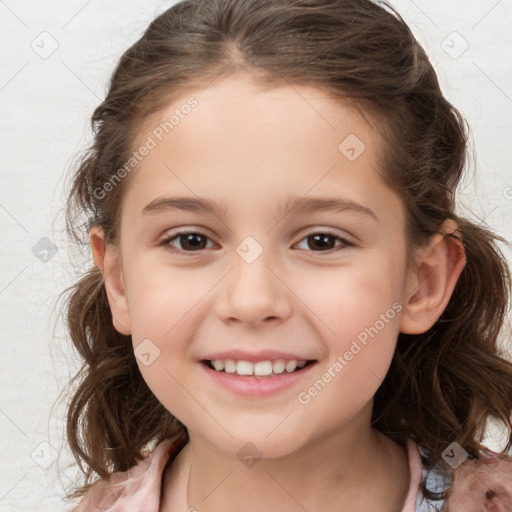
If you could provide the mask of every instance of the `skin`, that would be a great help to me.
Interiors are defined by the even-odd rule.
[[[399,332],[418,333],[431,328],[446,306],[466,259],[460,242],[437,235],[417,253],[415,266],[406,265],[405,208],[399,196],[385,184],[377,171],[384,146],[379,134],[349,102],[341,104],[317,88],[303,86],[263,88],[245,74],[216,80],[206,88],[189,89],[143,123],[137,143],[144,141],[154,128],[193,95],[199,105],[151,150],[131,176],[124,196],[118,244],[105,246],[102,229],[94,226],[89,234],[95,262],[103,273],[116,329],[132,336],[134,349],[148,337],[161,353],[149,366],[138,363],[144,379],[163,405],[187,426],[190,439],[165,474],[162,510],[249,511],[338,510],[346,502],[352,512],[375,510],[393,512],[402,508],[410,481],[406,451],[370,427],[373,398],[389,367]],[[233,348],[282,350],[318,360],[314,368],[296,386],[259,400],[239,397],[207,381],[198,360],[213,351]],[[301,404],[296,397],[320,378],[366,327],[371,326],[397,302],[402,310],[307,404]],[[371,209],[377,218],[354,211],[287,214],[279,209],[291,195],[345,198]],[[169,195],[208,198],[226,208],[225,216],[173,210],[147,215],[141,212],[150,201]],[[180,255],[158,244],[171,234],[185,230],[204,234],[202,250],[194,252],[182,237],[168,245],[190,252]],[[352,162],[337,147],[349,134],[355,134],[367,148]],[[255,239],[264,252],[250,265],[235,250],[248,235]],[[263,458],[249,469],[235,455],[248,441],[257,447]],[[350,246],[330,237],[328,249],[318,248],[311,236],[327,230],[350,241]],[[451,233],[457,226],[447,221],[442,229]]]

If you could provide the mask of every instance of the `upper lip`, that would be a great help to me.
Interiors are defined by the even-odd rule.
[[[309,361],[314,359],[300,355],[282,352],[274,350],[261,350],[257,352],[250,352],[240,349],[234,349],[213,353],[201,359],[206,360],[225,360],[230,359],[239,361],[242,360],[252,362],[275,360],[281,359],[286,360],[295,360],[299,361],[304,360]]]

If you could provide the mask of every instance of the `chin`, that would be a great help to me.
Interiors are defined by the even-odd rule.
[[[288,431],[284,430],[278,435],[277,430],[268,436],[268,429],[258,430],[254,428],[238,434],[232,431],[228,429],[233,437],[224,435],[222,441],[217,438],[210,439],[206,436],[210,443],[215,446],[218,450],[234,458],[238,458],[242,462],[249,461],[249,467],[253,459],[256,461],[262,459],[274,459],[287,456],[299,450],[305,443],[305,439],[298,439]]]

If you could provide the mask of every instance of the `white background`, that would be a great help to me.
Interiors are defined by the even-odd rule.
[[[95,106],[104,98],[108,79],[121,53],[136,40],[154,17],[175,2],[169,1],[72,0],[33,1],[0,0],[0,124],[1,158],[0,223],[3,243],[0,253],[0,299],[1,309],[0,380],[0,510],[55,511],[68,509],[60,500],[74,470],[65,468],[70,459],[63,443],[63,406],[52,406],[75,368],[58,313],[57,295],[73,282],[82,262],[70,258],[61,215],[65,197],[64,180],[76,154],[90,138],[89,119]],[[510,241],[512,220],[512,36],[512,0],[396,0],[391,3],[397,7],[427,51],[437,71],[445,95],[463,112],[472,127],[473,162],[460,196],[462,210],[470,208],[473,214]],[[46,263],[37,258],[32,249],[45,236],[58,250]],[[52,55],[41,57],[37,52],[50,51],[52,43],[59,46]],[[488,437],[488,447],[498,447],[497,437]],[[505,248],[506,256],[511,258],[510,248]]]

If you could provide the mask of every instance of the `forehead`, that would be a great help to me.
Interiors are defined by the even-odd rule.
[[[311,192],[317,194],[350,192],[354,201],[362,200],[363,191],[374,186],[386,187],[379,176],[382,139],[354,103],[338,100],[318,87],[286,84],[263,86],[243,74],[215,80],[209,84],[181,91],[164,108],[145,119],[134,146],[139,147],[150,141],[152,147],[142,159],[131,177],[133,182],[128,189],[129,204],[141,206],[154,199],[164,191],[206,197],[219,197],[223,203],[228,197],[244,206],[256,201],[270,207],[275,197],[280,196],[280,205],[290,196],[303,196]]]
[[[337,155],[339,143],[350,134],[352,140],[364,140],[374,146],[380,143],[370,124],[372,118],[352,100],[336,98],[324,90],[310,85],[283,84],[261,84],[250,76],[242,74],[217,79],[210,82],[181,90],[175,94],[165,107],[145,119],[139,131],[135,146],[142,144],[147,137],[152,137],[158,146],[158,154],[166,144],[179,144],[180,152],[188,152],[190,157],[199,156],[202,148],[218,148],[216,156],[227,158],[242,144],[248,157],[256,153],[260,160],[270,155],[277,156],[286,149],[290,158],[305,152],[314,144],[318,148],[317,154],[328,151]]]

